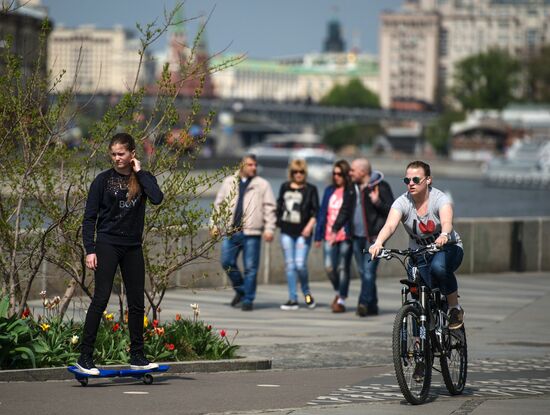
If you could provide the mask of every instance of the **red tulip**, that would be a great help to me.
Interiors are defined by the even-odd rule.
[[[120,325],[119,323],[115,323],[112,329],[114,331],[112,332],[116,332],[120,329]]]
[[[220,333],[220,335],[222,338],[226,336],[226,331],[222,329],[219,333]]]
[[[165,348],[170,351],[173,351],[175,348],[174,344],[165,344]]]
[[[153,320],[153,323],[152,324],[154,328],[158,327],[159,323],[159,321],[157,320]]]

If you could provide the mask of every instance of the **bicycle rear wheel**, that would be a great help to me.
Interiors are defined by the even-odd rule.
[[[458,395],[462,393],[466,384],[467,372],[467,344],[464,324],[460,329],[454,330],[445,329],[443,343],[445,353],[440,358],[441,372],[447,389],[451,395]]]
[[[430,389],[432,373],[432,359],[429,338],[426,338],[424,352],[419,351],[419,342],[420,314],[418,308],[411,305],[405,305],[398,312],[394,320],[392,345],[394,366],[397,380],[401,391],[406,400],[413,405],[421,404],[427,399]]]

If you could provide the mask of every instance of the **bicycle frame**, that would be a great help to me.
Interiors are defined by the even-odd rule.
[[[434,253],[440,250],[433,244],[426,247],[414,250],[410,249],[404,250],[388,249],[384,249],[378,258],[390,259],[395,257],[399,259],[406,271],[408,279],[399,281],[403,284],[401,290],[402,306],[409,304],[419,308],[420,314],[420,323],[418,329],[418,333],[420,341],[420,353],[424,354],[426,350],[426,341],[431,341],[432,348],[430,350],[439,354],[445,353],[443,345],[443,330],[447,324],[447,315],[442,309],[442,295],[439,288],[432,289],[425,283],[420,274],[418,266],[418,257],[423,254]],[[433,339],[429,338],[433,333]]]

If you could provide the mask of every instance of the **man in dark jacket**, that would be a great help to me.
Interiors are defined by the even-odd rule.
[[[354,185],[354,203],[349,214],[354,255],[361,280],[361,290],[356,314],[362,317],[378,314],[378,301],[376,283],[376,275],[379,259],[371,261],[368,249],[373,242],[384,225],[394,199],[391,188],[387,182],[383,180],[383,174],[378,171],[373,171],[369,161],[364,158],[359,158],[352,161],[350,175]]]

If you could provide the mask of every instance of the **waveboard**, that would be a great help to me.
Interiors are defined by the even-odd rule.
[[[165,372],[171,367],[167,365],[161,365],[157,368],[153,369],[143,369],[139,370],[125,369],[118,370],[104,369],[99,369],[99,375],[92,375],[81,372],[76,366],[70,366],[66,369],[74,375],[76,380],[79,381],[82,386],[87,386],[89,378],[101,378],[124,377],[132,377],[138,379],[142,379],[143,383],[148,385],[152,384],[154,380],[153,373],[158,373]]]

